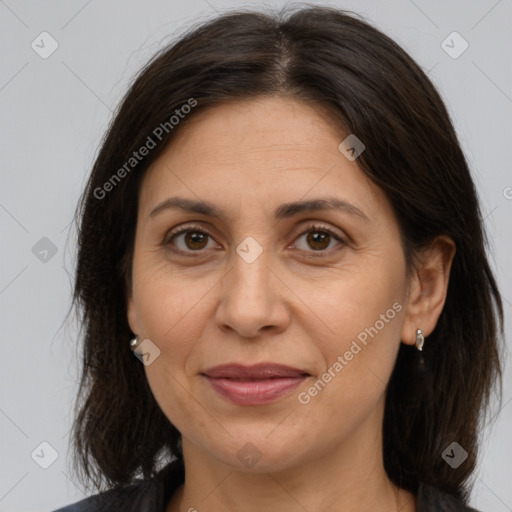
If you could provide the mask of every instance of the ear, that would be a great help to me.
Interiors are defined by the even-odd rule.
[[[414,345],[416,340],[416,330],[420,328],[426,339],[434,330],[445,303],[449,280],[451,266],[456,250],[455,244],[452,239],[446,236],[438,236],[429,247],[416,257],[417,263],[409,281],[405,318],[401,334],[401,339],[405,344]]]
[[[127,319],[131,330],[136,336],[140,332],[138,327],[138,323],[137,319],[136,310],[132,294],[130,292],[127,299]]]

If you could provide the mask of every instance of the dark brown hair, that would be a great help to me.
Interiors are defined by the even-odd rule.
[[[499,339],[503,329],[503,311],[497,286],[486,257],[483,223],[474,184],[447,111],[437,91],[420,67],[392,40],[353,14],[330,8],[303,6],[272,13],[234,11],[194,28],[157,55],[140,72],[119,107],[105,136],[77,212],[79,232],[74,302],[81,314],[83,333],[83,367],[74,433],[77,465],[84,480],[101,487],[125,484],[137,476],[152,477],[161,461],[182,456],[178,446],[180,434],[160,410],[148,386],[143,367],[134,357],[127,344],[133,335],[127,322],[126,293],[129,286],[140,183],[146,170],[157,159],[178,129],[198,112],[220,102],[264,95],[281,95],[318,105],[338,118],[340,130],[357,135],[367,147],[357,160],[363,172],[386,193],[398,221],[409,267],[416,253],[439,235],[447,235],[457,244],[445,306],[435,329],[425,344],[423,370],[415,361],[417,351],[402,344],[388,388],[383,430],[384,467],[395,484],[415,492],[421,481],[468,500],[469,479],[477,461],[478,438],[495,383],[501,383]],[[454,440],[468,452],[468,459],[457,469],[451,469],[440,454]],[[158,126],[167,128],[147,155],[126,167],[136,150],[145,145]],[[169,121],[176,110],[195,100],[196,104],[174,129]]]

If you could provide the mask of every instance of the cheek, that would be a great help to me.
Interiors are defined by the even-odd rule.
[[[179,431],[189,431],[199,425],[191,425],[193,417],[195,423],[203,423],[203,418],[194,401],[190,399],[188,379],[192,376],[187,371],[187,365],[193,353],[197,340],[201,338],[208,312],[208,291],[216,282],[210,283],[208,278],[200,280],[186,279],[171,272],[167,268],[160,271],[148,272],[139,281],[138,286],[134,286],[134,294],[137,306],[137,313],[143,336],[150,339],[160,349],[160,354],[153,364],[145,367],[146,376],[155,399],[170,421]]]
[[[353,406],[355,410],[366,404],[371,407],[384,391],[393,369],[400,343],[400,335],[404,313],[404,304],[405,274],[398,265],[396,268],[392,258],[375,264],[362,266],[358,270],[354,267],[318,288],[311,287],[307,293],[308,303],[327,327],[323,332],[322,340],[317,338],[318,348],[321,352],[325,367],[322,372],[330,373],[324,377],[328,382],[323,391],[322,384],[316,386],[321,389],[315,397],[319,406],[324,400],[336,402],[344,408]],[[400,263],[400,258],[393,260]]]
[[[134,283],[134,301],[136,305],[137,317],[143,335],[153,341],[162,349],[169,348],[170,343],[174,340],[184,342],[186,338],[193,339],[193,332],[200,327],[200,323],[195,321],[194,318],[203,314],[205,307],[208,292],[215,282],[211,277],[204,277],[200,279],[191,279],[177,272],[172,272],[168,264],[164,263],[153,269],[149,265],[138,273],[138,278]]]
[[[300,297],[305,297],[308,306],[316,315],[325,327],[322,332],[327,335],[324,346],[328,352],[348,350],[352,340],[358,339],[364,343],[365,339],[376,339],[397,340],[401,327],[405,296],[405,274],[401,268],[398,254],[396,268],[392,259],[375,258],[375,259],[366,258],[367,263],[355,265],[331,273],[329,278],[324,278],[316,284],[311,281],[301,281],[301,287],[293,290]]]

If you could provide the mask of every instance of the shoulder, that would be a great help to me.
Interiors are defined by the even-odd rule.
[[[455,496],[430,485],[422,483],[418,488],[417,503],[418,507],[416,512],[480,512],[466,505]]]
[[[105,491],[54,511],[55,512],[100,512],[108,510],[110,512],[156,512],[164,509],[172,494],[183,481],[184,477],[182,466],[176,462],[172,462],[158,473],[154,478],[146,480],[139,480],[129,485]]]
[[[161,494],[159,486],[150,481],[142,481],[131,485],[117,489],[109,490],[84,499],[78,502],[59,509],[54,512],[99,512],[104,510],[130,512],[152,510],[158,510],[156,507]]]

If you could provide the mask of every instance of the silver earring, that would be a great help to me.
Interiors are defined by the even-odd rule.
[[[133,348],[137,345],[138,341],[137,337],[133,338],[130,342],[130,347]]]
[[[416,332],[416,341],[415,345],[417,350],[420,351],[422,351],[424,343],[424,337],[422,333],[421,329],[417,329]]]

